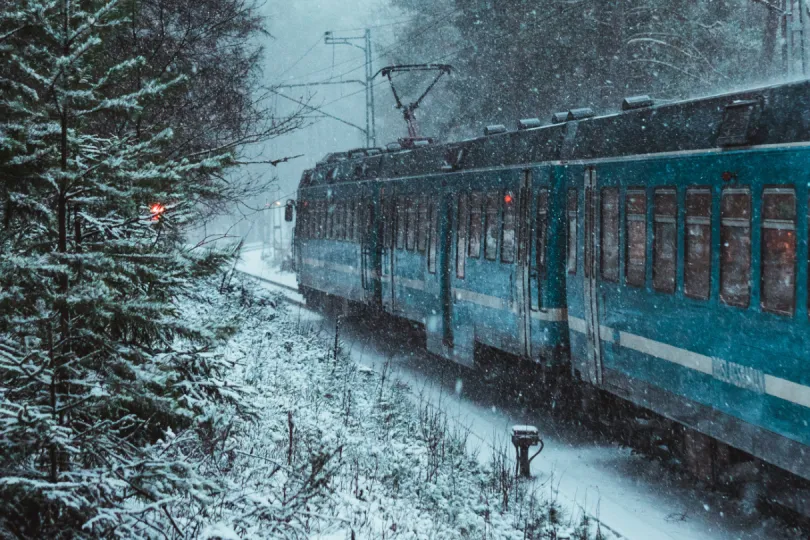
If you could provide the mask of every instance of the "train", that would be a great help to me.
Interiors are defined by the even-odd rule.
[[[683,428],[688,449],[711,468],[708,452],[717,463],[755,460],[791,480],[770,482],[781,491],[781,503],[810,516],[810,265],[808,247],[810,180],[810,81],[797,81],[694,99],[661,103],[642,95],[624,99],[617,112],[598,116],[585,107],[554,114],[549,124],[535,118],[520,120],[513,131],[502,125],[486,126],[483,137],[441,144],[428,139],[406,139],[383,148],[365,148],[330,154],[302,175],[295,202],[294,260],[300,289],[309,303],[328,297],[423,325],[428,352],[470,367],[480,345],[502,351],[555,376],[568,377],[582,388],[631,404]]]

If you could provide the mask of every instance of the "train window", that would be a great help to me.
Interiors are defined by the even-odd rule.
[[[346,210],[346,206],[344,202],[336,204],[336,212],[335,235],[336,239],[341,240],[345,239],[345,228]]]
[[[740,307],[748,307],[750,299],[751,234],[751,196],[749,187],[729,187],[722,190],[721,207],[721,243],[720,278],[720,299],[727,304]]]
[[[382,204],[382,212],[381,217],[383,220],[383,238],[382,242],[384,248],[391,248],[392,244],[392,226],[394,218],[392,205],[390,198],[386,198],[383,195]]]
[[[319,214],[320,212],[319,221],[319,238],[327,238],[328,229],[329,223],[329,206],[327,201],[321,201],[319,205]]]
[[[332,239],[334,234],[335,228],[335,205],[327,203],[326,210],[326,239]]]
[[[374,216],[371,213],[374,207],[370,206],[368,212],[364,217],[363,208],[363,202],[359,200],[355,202],[355,217],[353,239],[358,242],[365,240],[361,235],[361,229],[364,218],[370,218]],[[366,235],[370,234],[371,229],[367,227],[366,231]]]
[[[306,235],[306,228],[307,224],[306,219],[306,208],[299,199],[299,210],[297,214],[296,219],[294,226],[294,230],[296,238],[304,238]]]
[[[318,201],[310,201],[309,205],[308,214],[308,236],[310,239],[314,239],[318,237],[318,232],[320,228],[319,219],[319,205]]]
[[[536,293],[532,295],[532,309],[538,310],[542,304],[541,291],[541,284],[545,282],[546,270],[547,233],[548,223],[548,189],[541,189],[538,193],[537,200],[535,230],[535,253],[534,262],[536,269],[537,280]]]
[[[341,233],[340,238],[343,239],[348,240],[349,238],[348,221],[349,223],[349,212],[350,208],[347,202],[343,202],[341,205]]]
[[[567,200],[567,245],[566,268],[569,274],[575,274],[577,267],[577,234],[578,212],[578,197],[577,188],[568,189]]]
[[[461,193],[458,198],[457,227],[456,265],[457,278],[465,278],[465,259],[468,228],[468,195]]]
[[[763,192],[762,213],[761,305],[764,310],[792,316],[795,306],[796,262],[796,201],[795,190],[788,186],[765,187]]]
[[[332,221],[331,219],[332,213],[332,205],[329,204],[328,201],[323,201],[323,207],[322,211],[323,215],[323,225],[322,232],[323,238],[327,239],[331,237],[330,229]]]
[[[363,223],[366,225],[362,231],[358,225],[356,238],[358,242],[367,242],[372,236],[376,221],[375,216],[375,207],[371,202],[364,208],[361,202],[358,202],[357,209],[358,210],[356,219],[358,223]]]
[[[658,291],[671,293],[675,291],[677,258],[677,194],[674,188],[657,188],[654,193],[654,218],[653,241],[653,288]]]
[[[384,221],[384,246],[387,248],[393,248],[395,244],[394,238],[396,233],[396,199],[390,195],[383,201],[383,212],[382,217]]]
[[[643,287],[646,279],[646,248],[647,202],[646,193],[643,188],[628,188],[625,197],[626,232],[625,271],[625,280],[628,285],[639,287]]]
[[[710,189],[705,187],[687,189],[686,196],[686,223],[685,246],[684,279],[684,293],[688,296],[700,299],[708,299],[710,295],[711,275],[711,212],[712,198]]]
[[[343,233],[347,240],[351,242],[353,239],[352,235],[354,234],[354,201],[346,201],[343,205],[344,209],[343,212],[346,224],[346,228]]]
[[[428,225],[428,209],[427,200],[424,198],[420,198],[418,208],[418,221],[417,225],[418,229],[417,244],[417,248],[419,252],[424,253],[427,245]]]
[[[326,237],[328,230],[328,203],[325,201],[320,201],[318,207],[319,216],[318,217],[319,224],[318,225],[318,238],[322,239]]]
[[[619,275],[619,188],[602,188],[601,198],[600,259],[601,274],[604,279],[610,281],[618,281]]]
[[[417,208],[416,206],[418,201],[413,198],[407,198],[407,224],[406,249],[410,251],[414,250],[416,245],[417,228],[416,227]]]
[[[472,258],[479,258],[481,249],[482,223],[482,194],[478,192],[471,194],[469,202],[470,206],[470,219],[469,238],[468,255]]]
[[[485,258],[491,260],[495,260],[497,256],[497,246],[499,219],[499,206],[500,194],[496,192],[486,194],[486,206],[485,217],[486,221],[485,228]]]
[[[515,223],[516,215],[514,195],[510,192],[506,192],[503,198],[503,226],[502,233],[501,256],[502,262],[511,263],[515,261]]]
[[[429,209],[430,223],[429,243],[428,248],[428,270],[431,274],[436,272],[436,261],[438,245],[438,215],[436,203],[431,201]]]
[[[347,207],[345,201],[337,204],[336,228],[336,238],[339,240],[344,240],[346,236],[346,230],[345,226],[346,222]]]
[[[358,201],[351,201],[350,204],[352,219],[349,227],[349,231],[348,235],[352,241],[360,241],[360,231],[362,220],[362,210]]]
[[[355,241],[355,223],[358,219],[355,201],[351,201],[347,202],[347,208],[346,231],[346,239],[350,241]]]
[[[319,235],[321,228],[321,222],[320,224],[321,215],[320,210],[321,206],[319,201],[312,201],[310,203],[309,214],[310,212],[309,221],[309,237],[314,239],[319,237]]]
[[[353,241],[354,210],[355,211],[354,201],[351,200],[344,203],[344,219],[345,223],[344,236],[347,241]]]
[[[396,245],[397,249],[405,249],[406,225],[406,199],[403,197],[397,197],[395,212],[396,234]]]

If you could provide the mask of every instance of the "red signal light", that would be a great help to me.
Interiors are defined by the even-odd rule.
[[[160,203],[153,203],[150,207],[150,211],[152,215],[152,221],[156,221],[160,219],[160,217],[165,211],[165,207]]]
[[[513,200],[513,198],[511,194],[506,194],[504,197],[504,202],[507,204],[511,204]]]

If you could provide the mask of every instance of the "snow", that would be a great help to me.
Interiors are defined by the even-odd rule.
[[[250,399],[232,407],[211,409],[199,425],[213,436],[201,438],[211,448],[184,456],[189,433],[165,431],[158,448],[177,456],[209,482],[225,488],[213,491],[205,500],[180,500],[169,506],[177,528],[203,538],[307,538],[316,540],[400,538],[591,539],[599,529],[605,540],[617,538],[593,520],[583,519],[581,510],[562,511],[554,499],[551,487],[515,480],[507,454],[490,452],[491,460],[482,461],[469,451],[467,432],[427,399],[410,401],[416,394],[388,372],[354,364],[342,339],[336,352],[332,324],[316,317],[299,317],[299,310],[286,308],[277,293],[258,289],[256,279],[232,277],[229,292],[221,293],[219,279],[181,305],[183,316],[191,320],[215,316],[227,319],[238,313],[241,321],[238,332],[224,345],[211,352],[233,366],[227,380],[217,384],[237,388]]]
[[[720,540],[785,538],[788,534],[773,522],[757,514],[745,515],[740,504],[725,499],[722,495],[702,490],[691,481],[679,479],[656,463],[607,441],[592,440],[594,435],[570,426],[563,426],[538,411],[528,410],[499,394],[497,390],[481,390],[480,375],[429,355],[420,343],[417,347],[407,337],[383,328],[368,328],[362,321],[348,320],[342,323],[340,338],[352,359],[363,368],[390,373],[412,389],[411,398],[427,401],[442,409],[455,424],[469,431],[467,446],[481,464],[491,462],[494,454],[508,448],[512,453],[509,437],[511,426],[535,425],[546,445],[543,453],[532,462],[532,473],[539,488],[553,491],[555,497],[568,512],[585,511],[618,536],[629,539],[693,539]],[[247,252],[238,266],[240,270],[288,285],[295,276],[269,268],[260,258]],[[303,309],[304,316],[317,325],[329,325],[330,321],[322,315]],[[265,283],[266,288],[273,289],[274,285]],[[296,293],[283,292],[294,298]]]
[[[239,270],[249,269],[250,274],[265,279],[271,279],[276,282],[287,287],[297,288],[297,283],[296,274],[289,272],[282,272],[277,269],[271,269],[269,265],[265,263],[264,259],[267,254],[267,249],[261,242],[247,244],[244,246],[240,262],[238,266]]]

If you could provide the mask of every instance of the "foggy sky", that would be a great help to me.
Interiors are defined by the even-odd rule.
[[[360,79],[364,74],[364,55],[360,49],[344,45],[333,46],[324,44],[324,32],[331,30],[337,36],[362,36],[364,27],[383,25],[402,18],[389,8],[385,0],[295,0],[289,3],[282,0],[268,0],[262,9],[268,18],[268,28],[273,37],[263,44],[266,48],[265,85],[292,84],[328,80],[347,71],[345,76],[333,80]],[[271,159],[300,154],[304,156],[267,173],[278,175],[282,198],[293,197],[302,170],[312,166],[327,153],[365,146],[365,135],[358,130],[331,119],[324,118],[310,120],[314,125],[264,145],[262,159]],[[312,95],[310,104],[323,107],[324,111],[361,126],[365,126],[365,99],[362,86],[355,84],[285,89],[286,95],[296,99],[306,99],[308,92]],[[390,25],[372,29],[374,71],[383,66],[384,59],[376,58],[386,43],[392,41],[388,34]],[[375,87],[376,108],[378,114],[385,108],[390,110],[393,102],[387,85]],[[280,97],[275,100],[279,113],[290,112],[295,105]],[[382,126],[381,117],[377,123],[378,134]],[[385,144],[385,140],[378,138],[378,145]],[[311,48],[310,52],[301,58]]]

